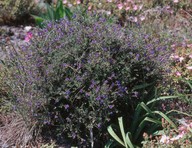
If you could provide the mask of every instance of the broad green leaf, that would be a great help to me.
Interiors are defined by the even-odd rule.
[[[73,14],[70,10],[69,8],[65,7],[64,6],[64,10],[66,15],[69,20],[71,20],[71,19],[73,15]]]
[[[62,1],[60,0],[58,0],[57,3],[55,14],[56,20],[58,20],[62,18],[64,18],[65,14],[65,12]]]
[[[122,136],[124,141],[125,147],[128,148],[126,144],[125,133],[123,124],[122,117],[119,117],[118,120],[121,133]]]
[[[131,130],[130,128],[131,133],[134,133],[138,124],[139,119],[140,120],[139,116],[140,118],[141,109],[142,109],[140,105],[141,104],[138,104],[135,110],[135,112],[133,117],[133,121],[131,125]]]
[[[47,16],[49,20],[54,21],[55,21],[55,12],[53,8],[53,7],[48,4],[46,4],[47,12]]]
[[[133,139],[135,142],[138,138],[138,137],[140,134],[142,130],[145,126],[146,124],[145,120],[142,120],[138,127],[137,126],[137,131],[136,129],[135,133],[131,133],[133,134]]]
[[[161,121],[159,121],[155,119],[147,117],[145,117],[143,121],[142,119],[142,121],[139,125],[134,137],[134,141],[138,138],[141,133],[141,132],[144,128],[147,122],[149,122],[161,125]]]
[[[107,129],[110,135],[118,142],[125,147],[124,142],[118,137],[110,125]]]
[[[35,19],[36,24],[41,27],[42,27],[42,25],[43,21],[44,21],[46,20],[42,17],[34,15],[30,15]]]
[[[170,99],[175,99],[179,97],[177,96],[162,96],[164,97],[159,97],[152,100],[146,103],[146,105],[148,105],[154,102],[161,100]]]
[[[147,117],[143,120],[146,121],[157,124],[161,125],[161,121],[159,121],[159,120],[148,117]]]
[[[130,148],[134,148],[134,147],[130,139],[130,137],[131,133],[129,131],[126,135],[126,141],[129,147]]]

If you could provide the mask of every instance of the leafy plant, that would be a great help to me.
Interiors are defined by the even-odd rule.
[[[44,27],[47,20],[48,21],[58,21],[63,18],[66,17],[69,19],[73,18],[72,17],[72,13],[69,8],[65,7],[62,2],[62,0],[58,0],[56,6],[56,8],[53,4],[51,5],[47,3],[45,4],[46,6],[46,12],[41,14],[40,16],[32,15],[35,20],[37,25],[40,27]]]
[[[110,141],[108,142],[105,147],[107,148],[112,147],[114,147],[113,142],[117,142],[123,146],[124,147],[128,148],[128,147],[132,148],[141,143],[141,139],[144,132],[150,134],[154,135],[161,126],[161,118],[164,118],[177,132],[177,127],[171,120],[167,115],[160,111],[154,110],[156,111],[151,110],[152,108],[150,107],[151,103],[155,103],[154,102],[167,98],[165,97],[162,97],[155,99],[145,104],[144,102],[139,103],[136,108],[132,119],[133,120],[129,126],[128,131],[126,134],[124,131],[123,122],[121,117],[118,118],[120,130],[123,138],[123,142],[115,132],[112,127],[114,125],[110,125],[108,128],[108,130],[109,134],[116,140]],[[169,98],[174,98],[177,96],[169,96]],[[151,105],[153,106],[155,104]]]
[[[83,12],[77,12],[72,20],[64,19],[57,21],[59,23],[49,22],[44,29],[39,29],[38,35],[36,35],[30,40],[30,44],[21,48],[20,52],[14,51],[10,53],[8,63],[13,72],[12,76],[13,100],[17,110],[21,112],[27,121],[36,120],[45,135],[55,135],[51,138],[59,139],[64,138],[77,146],[100,147],[104,144],[98,142],[107,140],[106,131],[106,127],[114,121],[119,116],[130,116],[139,102],[148,102],[154,94],[154,86],[159,85],[165,72],[165,65],[169,63],[168,58],[171,52],[167,44],[169,40],[156,38],[148,34],[144,34],[137,28],[130,28],[126,29],[102,16],[99,14],[91,14]]]

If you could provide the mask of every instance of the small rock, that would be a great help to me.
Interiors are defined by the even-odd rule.
[[[27,26],[23,29],[27,32],[28,32],[33,28],[31,26]]]

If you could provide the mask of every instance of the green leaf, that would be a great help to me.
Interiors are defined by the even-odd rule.
[[[118,118],[119,124],[119,125],[122,137],[123,137],[124,143],[126,148],[128,148],[126,144],[126,141],[124,128],[123,124],[122,117],[120,117]]]
[[[112,148],[116,146],[118,144],[116,143],[115,142],[115,141],[111,139],[109,140],[108,141],[105,145],[105,148]]]
[[[110,135],[118,142],[125,147],[124,142],[118,137],[110,125],[107,129]]]
[[[159,111],[152,111],[157,114],[158,114],[162,117],[168,122],[169,122],[170,126],[171,124],[172,126],[175,130],[177,130],[177,126],[168,118],[168,116],[163,113]]]
[[[152,85],[153,84],[155,83],[143,83],[145,84],[138,85],[133,88],[133,91],[142,89]]]
[[[46,20],[44,18],[39,16],[34,15],[30,15],[35,19],[36,24],[41,27],[42,27],[43,24],[42,23]]]
[[[133,141],[136,141],[142,130],[144,128],[146,124],[145,120],[142,120],[142,121],[139,125],[133,136],[134,136],[133,139]]]
[[[165,134],[164,130],[161,130],[157,131],[152,134],[153,136],[157,136],[164,135]]]
[[[134,147],[130,139],[131,133],[129,132],[127,132],[126,137],[126,141],[129,147],[130,148],[134,148]]]
[[[159,124],[159,127],[161,125],[161,121],[159,121],[159,120],[147,117],[145,117],[139,125],[134,137],[134,141],[138,139],[138,138],[141,133],[141,132],[144,128],[147,122],[156,123],[154,124]]]
[[[48,20],[55,21],[55,11],[53,7],[46,3],[47,13],[46,17],[47,17]]]
[[[131,125],[131,130],[130,128],[131,133],[134,133],[138,124],[139,119],[141,111],[142,108],[141,108],[140,104],[138,104],[135,110],[134,116],[133,117],[133,121]]]
[[[66,16],[65,12],[62,1],[60,0],[57,1],[57,2],[55,14],[56,20],[58,20],[62,18],[64,18],[65,14]]]
[[[182,114],[186,116],[192,117],[192,115],[186,113],[181,111],[176,110],[172,110],[166,113],[167,114],[171,114],[169,113],[175,112],[179,114]]]
[[[64,6],[65,13],[68,19],[71,20],[71,19],[73,15],[73,14],[70,10],[69,8],[65,7]]]
[[[159,121],[159,120],[148,117],[147,117],[143,120],[146,121],[157,124],[161,125],[161,121]]]
[[[179,97],[177,96],[162,96],[164,97],[159,97],[152,100],[146,103],[146,105],[148,105],[154,102],[161,100],[170,99],[175,99]]]

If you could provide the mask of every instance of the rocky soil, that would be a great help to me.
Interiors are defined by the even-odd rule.
[[[0,26],[0,60],[1,60],[5,59],[6,53],[11,51],[13,48],[18,49],[18,46],[24,45],[28,43],[26,40],[27,33],[28,33],[34,30],[35,28],[36,27],[28,26],[24,26],[20,25],[22,26]]]

